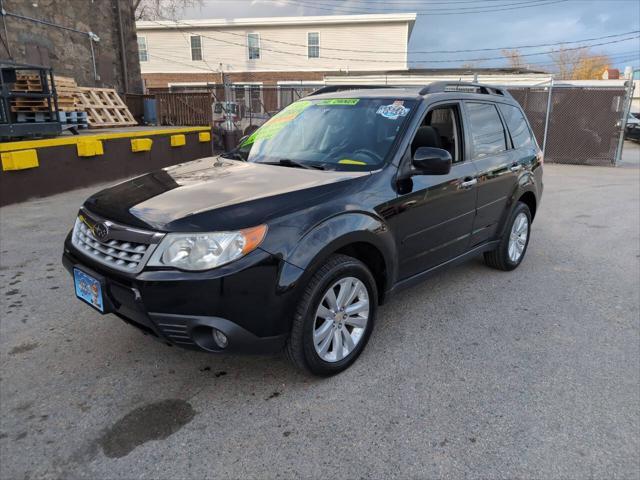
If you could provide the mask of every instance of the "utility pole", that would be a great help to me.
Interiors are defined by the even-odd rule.
[[[231,96],[231,87],[228,81],[228,79],[224,72],[222,63],[220,63],[221,78],[222,78],[224,89],[224,105],[223,109],[225,120],[225,130],[230,131],[234,130],[233,118],[233,114],[231,104],[232,101]]]

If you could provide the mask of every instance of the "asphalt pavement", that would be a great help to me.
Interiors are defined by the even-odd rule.
[[[62,242],[83,199],[97,187],[0,208],[0,475],[1,479],[214,478],[504,478],[640,478],[640,148],[630,146],[623,168],[545,165],[545,194],[536,218],[527,257],[516,271],[508,273],[488,269],[479,257],[399,294],[379,310],[378,322],[367,348],[351,369],[330,379],[316,379],[297,372],[281,357],[214,356],[172,348],[148,338],[113,316],[102,316],[74,298],[71,279],[60,263]]]

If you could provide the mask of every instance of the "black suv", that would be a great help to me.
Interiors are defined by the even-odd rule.
[[[129,180],[93,195],[83,205],[64,247],[63,263],[73,275],[76,295],[103,313],[110,313],[169,344],[211,352],[276,352],[283,349],[297,366],[322,376],[345,370],[360,355],[373,329],[377,306],[394,292],[423,279],[437,270],[482,253],[491,268],[514,270],[524,258],[542,191],[542,156],[521,107],[505,90],[484,85],[440,82],[421,88],[326,87],[287,107],[250,136],[233,153],[170,167]]]

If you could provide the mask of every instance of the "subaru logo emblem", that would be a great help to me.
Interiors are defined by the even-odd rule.
[[[98,240],[103,241],[107,239],[109,233],[109,229],[107,225],[106,224],[101,222],[102,223],[97,223],[94,225],[92,230],[94,235]]]

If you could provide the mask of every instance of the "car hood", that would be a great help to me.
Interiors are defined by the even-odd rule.
[[[101,191],[87,199],[85,206],[91,211],[107,219],[133,226],[163,231],[200,231],[208,229],[243,228],[264,222],[273,216],[288,210],[295,210],[322,201],[322,197],[335,195],[335,190],[344,188],[345,183],[370,174],[367,172],[326,171],[278,166],[231,160],[220,157],[210,157],[170,167],[134,178]]]

